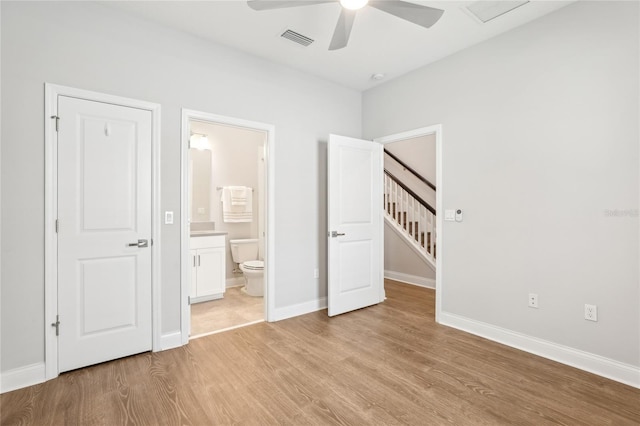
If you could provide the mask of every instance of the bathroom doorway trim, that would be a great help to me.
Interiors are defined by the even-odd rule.
[[[265,161],[265,184],[266,192],[265,202],[266,224],[265,247],[265,296],[264,300],[265,320],[269,322],[275,321],[273,317],[275,300],[275,258],[274,241],[275,219],[274,196],[275,192],[274,179],[275,125],[268,124],[192,110],[182,108],[181,144],[181,195],[180,218],[180,260],[180,269],[181,291],[180,295],[181,317],[181,336],[183,345],[188,343],[189,339],[190,321],[189,296],[190,284],[188,277],[189,259],[188,194],[188,180],[190,121],[194,120],[266,132]]]

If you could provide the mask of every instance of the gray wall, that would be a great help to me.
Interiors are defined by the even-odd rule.
[[[443,124],[443,177],[442,188],[444,208],[464,208],[464,223],[444,222],[442,311],[561,344],[636,366],[640,365],[638,245],[639,38],[637,2],[577,2],[552,14],[364,93],[363,100],[364,137],[374,138],[437,123]],[[584,303],[599,305],[599,323],[583,320]],[[527,293],[539,294],[539,310],[527,308]],[[610,216],[607,211],[619,209],[619,216]]]
[[[384,144],[384,148],[393,154],[423,177],[435,185],[437,185],[436,178],[436,144],[435,135],[431,134]]]
[[[359,137],[361,130],[361,97],[359,93],[218,45],[127,16],[96,3],[82,2],[57,3],[7,2],[1,4],[2,100],[2,257],[1,273],[2,371],[44,361],[44,127],[44,83],[48,82],[160,103],[162,108],[162,209],[180,213],[180,124],[182,107],[275,125],[275,200],[276,286],[275,305],[281,307],[315,300],[326,295],[326,281],[313,278],[313,268],[326,268],[325,241],[324,168],[326,163],[326,139],[329,132]],[[162,334],[178,331],[180,326],[179,282],[180,234],[177,225],[162,225]]]

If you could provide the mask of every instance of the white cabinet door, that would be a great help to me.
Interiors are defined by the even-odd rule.
[[[191,283],[191,303],[197,303],[215,299],[222,298],[226,289],[226,247],[224,234],[216,236],[196,237],[190,239]]]
[[[224,293],[225,289],[225,278],[224,274],[225,268],[225,249],[221,247],[198,249],[198,260],[197,297],[209,296]]]
[[[190,293],[191,299],[197,297],[197,276],[198,274],[197,259],[198,250],[190,250],[191,271],[190,272]]]

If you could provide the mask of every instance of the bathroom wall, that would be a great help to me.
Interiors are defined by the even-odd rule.
[[[210,220],[214,222],[216,231],[227,231],[227,251],[226,274],[227,279],[240,278],[242,274],[233,274],[234,265],[228,243],[230,239],[259,238],[259,216],[265,214],[264,206],[260,204],[264,180],[259,178],[259,171],[258,162],[263,161],[266,138],[266,132],[210,123],[191,121],[191,131],[207,135],[211,155],[210,194],[207,209],[210,213]],[[245,186],[253,188],[252,200],[253,204],[253,221],[245,223],[227,223],[223,221],[221,197],[222,193],[218,188],[224,186]]]

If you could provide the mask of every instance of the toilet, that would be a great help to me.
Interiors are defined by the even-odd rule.
[[[262,297],[264,294],[264,262],[258,259],[258,239],[234,239],[229,241],[232,255],[233,261],[239,265],[245,279],[245,292],[251,296]]]

